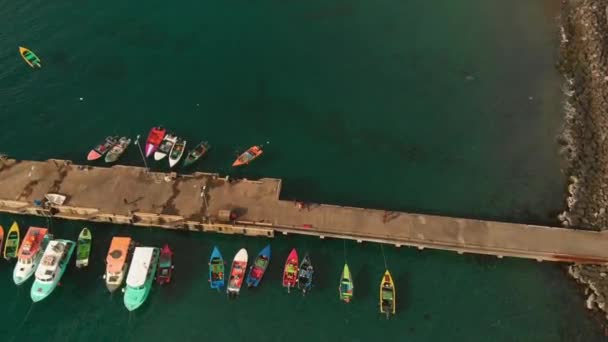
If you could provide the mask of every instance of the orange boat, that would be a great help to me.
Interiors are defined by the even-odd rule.
[[[0,224],[0,249],[1,249],[4,238],[4,230],[2,226]]]
[[[232,165],[234,167],[241,166],[249,163],[255,159],[262,155],[263,151],[260,146],[253,146],[239,156]]]
[[[128,237],[113,237],[106,259],[106,274],[104,275],[106,286],[110,292],[112,292],[119,288],[122,284],[128,268],[128,258],[133,246],[132,238]]]

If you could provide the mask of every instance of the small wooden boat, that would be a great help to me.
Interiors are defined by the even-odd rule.
[[[118,141],[118,137],[114,136],[108,136],[103,143],[102,143],[98,145],[88,153],[87,160],[91,161],[96,160],[100,158],[106,153],[115,145],[116,145]]]
[[[76,264],[76,268],[80,268],[88,266],[92,239],[92,235],[88,228],[84,227],[79,235],[77,243]]]
[[[176,136],[172,134],[166,134],[159,146],[157,150],[154,153],[154,159],[157,161],[161,160],[167,156],[171,151],[173,147],[177,140],[177,136]]]
[[[340,280],[339,292],[341,300],[347,303],[351,301],[353,295],[354,287],[351,274],[349,268],[347,264],[345,264]]]
[[[6,236],[5,244],[4,249],[3,255],[6,260],[17,257],[18,249],[20,241],[20,233],[18,224],[15,222],[13,222]]]
[[[186,140],[183,139],[178,137],[177,140],[173,146],[169,155],[169,163],[170,167],[172,167],[176,165],[179,161],[183,155],[185,150],[186,144]]]
[[[106,155],[105,158],[105,162],[107,163],[111,163],[117,161],[119,158],[125,151],[130,144],[131,143],[131,139],[126,137],[121,137],[116,145],[114,145]]]
[[[298,255],[295,248],[291,250],[291,251],[287,258],[284,269],[282,283],[283,287],[287,287],[288,293],[291,288],[296,286],[298,278]]]
[[[309,256],[307,253],[301,262],[298,277],[297,287],[305,294],[311,290],[314,270]]]
[[[227,294],[230,296],[235,296],[239,294],[245,276],[247,265],[248,260],[248,256],[247,251],[243,248],[238,251],[234,258],[232,265],[229,279],[229,283],[227,289]]]
[[[269,264],[271,255],[271,250],[270,245],[268,245],[259,253],[250,269],[246,282],[247,282],[248,287],[257,287],[262,279],[263,276]]]
[[[191,165],[206,154],[210,148],[210,145],[205,141],[200,143],[195,147],[195,148],[190,151],[189,152],[184,160],[184,167]]]
[[[159,146],[163,139],[166,133],[166,129],[160,126],[154,127],[150,130],[146,143],[145,150],[145,156],[148,157],[154,153]]]
[[[161,249],[158,270],[157,279],[157,283],[160,285],[166,284],[171,282],[172,276],[172,271],[174,267],[172,260],[173,253],[168,244],[165,244],[163,248]]]
[[[19,47],[19,52],[21,56],[28,65],[33,68],[36,67],[41,68],[41,61],[39,57],[35,55],[32,51],[24,47]]]
[[[219,291],[224,285],[224,261],[222,256],[218,248],[214,246],[214,248],[211,254],[209,262],[209,279],[210,287]]]
[[[380,284],[380,312],[386,314],[387,320],[391,314],[395,315],[396,309],[396,296],[394,283],[390,271],[386,270]]]
[[[261,147],[259,146],[252,146],[246,151],[241,154],[235,161],[231,166],[235,167],[248,164],[255,159],[262,155],[263,151]]]

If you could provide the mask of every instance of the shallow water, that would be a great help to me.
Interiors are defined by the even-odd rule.
[[[554,224],[563,202],[563,183],[555,141],[561,122],[561,79],[554,69],[558,36],[555,7],[548,2],[463,0],[351,2],[278,0],[217,2],[158,1],[109,3],[97,0],[18,3],[2,0],[0,51],[0,151],[22,159],[66,158],[82,164],[89,149],[109,134],[145,136],[151,125],[161,124],[186,137],[192,146],[201,139],[211,141],[212,151],[195,169],[247,177],[283,177],[283,198],[530,223]],[[253,256],[269,241],[263,239],[90,224],[94,236],[93,255],[88,270],[68,269],[61,286],[45,301],[32,305],[29,296],[30,282],[18,289],[11,282],[12,263],[0,262],[0,299],[6,309],[0,312],[0,334],[21,340],[94,341],[194,340],[199,339],[269,341],[369,341],[379,335],[410,340],[527,341],[600,341],[599,331],[583,307],[583,297],[559,265],[402,248],[385,247],[388,264],[397,282],[398,315],[388,322],[377,313],[377,290],[384,266],[379,245],[289,236],[272,239],[273,259],[261,287],[230,301],[209,289],[206,279],[207,260],[213,246],[218,244],[227,260],[242,246]],[[154,288],[146,305],[130,315],[124,308],[120,294],[108,295],[101,278],[109,241],[114,234],[128,234],[145,244],[160,246],[169,241],[176,251],[175,283],[163,288]],[[310,252],[316,267],[316,285],[309,297],[286,293],[280,286],[280,271],[290,248]],[[345,252],[355,279],[355,300],[347,306],[338,301],[337,286]],[[265,155],[250,166],[236,171],[229,167],[236,153],[254,144],[265,144]],[[17,45],[29,46],[43,60],[43,70],[30,70],[17,55]],[[51,227],[56,236],[75,239],[83,223],[54,220]],[[1,215],[0,222],[6,229],[15,218],[24,226],[47,225],[44,219]],[[132,147],[123,158],[125,164],[142,165],[138,151]],[[153,169],[166,170],[166,165],[151,163]]]

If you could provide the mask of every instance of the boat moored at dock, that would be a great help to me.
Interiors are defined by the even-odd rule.
[[[284,268],[282,285],[287,288],[289,293],[290,289],[296,286],[298,278],[298,255],[295,248],[291,250],[291,251],[286,260]]]
[[[224,270],[225,266],[223,258],[218,248],[215,245],[209,260],[209,279],[210,287],[219,291],[224,285]]]
[[[154,153],[162,142],[164,138],[166,133],[166,129],[160,126],[154,127],[150,130],[146,143],[145,150],[145,156],[148,157]]]
[[[228,296],[234,296],[239,295],[242,284],[244,280],[248,261],[248,255],[247,250],[243,248],[238,251],[233,260],[230,274],[229,283],[227,288],[227,292]]]
[[[3,255],[6,260],[9,260],[17,257],[18,250],[20,241],[20,232],[18,224],[15,222],[13,222],[6,236]]]
[[[161,250],[160,253],[157,278],[157,283],[160,285],[166,284],[171,282],[174,265],[173,264],[173,258],[172,260],[173,253],[168,244],[165,244]]]
[[[396,298],[395,287],[392,276],[388,270],[386,270],[381,281],[380,286],[380,293],[379,297],[380,301],[380,313],[384,313],[388,319],[392,313],[393,316],[396,312]]]
[[[92,236],[90,230],[86,227],[82,229],[79,235],[77,244],[76,263],[76,267],[80,268],[88,266],[89,262],[90,249],[91,249]]]
[[[352,279],[352,275],[348,266],[348,264],[345,264],[342,272],[340,280],[339,291],[340,299],[346,303],[350,302],[353,296],[354,288],[353,280]]]
[[[271,255],[271,250],[270,245],[267,245],[258,255],[250,268],[250,270],[246,280],[248,287],[257,287],[262,279],[269,264]]]
[[[126,288],[124,294],[124,304],[128,311],[133,311],[140,307],[146,300],[152,287],[158,264],[160,249],[156,247],[136,247],[134,251],[132,260],[129,269],[126,282]]]
[[[76,246],[75,242],[69,240],[57,239],[49,242],[44,252],[42,259],[35,272],[35,280],[30,291],[31,299],[35,302],[40,301],[49,296],[57,286],[67,267],[70,258]]]
[[[248,150],[244,152],[233,162],[232,166],[235,167],[244,165],[248,164],[257,158],[262,155],[263,151],[261,147],[259,146],[253,146],[248,149]]]
[[[19,249],[17,257],[18,259],[13,272],[13,280],[16,285],[20,285],[30,278],[34,273],[44,253],[44,249],[45,247],[44,242],[47,238],[48,229],[35,227],[30,227],[27,232]]]
[[[305,294],[312,289],[312,283],[314,270],[312,264],[310,257],[307,253],[301,262],[299,270],[298,277],[297,287],[301,290],[303,294]]]
[[[122,285],[129,266],[129,256],[133,243],[132,239],[129,237],[113,237],[106,259],[106,271],[103,277],[105,281],[107,289],[112,293]]]

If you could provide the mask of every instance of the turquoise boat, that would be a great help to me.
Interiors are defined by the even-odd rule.
[[[41,261],[35,272],[35,280],[31,289],[31,298],[34,302],[38,302],[49,296],[56,287],[65,271],[76,245],[74,241],[59,239],[49,242],[46,248]]]
[[[159,259],[160,249],[155,247],[136,247],[133,255],[126,282],[126,289],[124,295],[124,304],[128,311],[132,311],[140,307],[147,299],[153,283]]]

